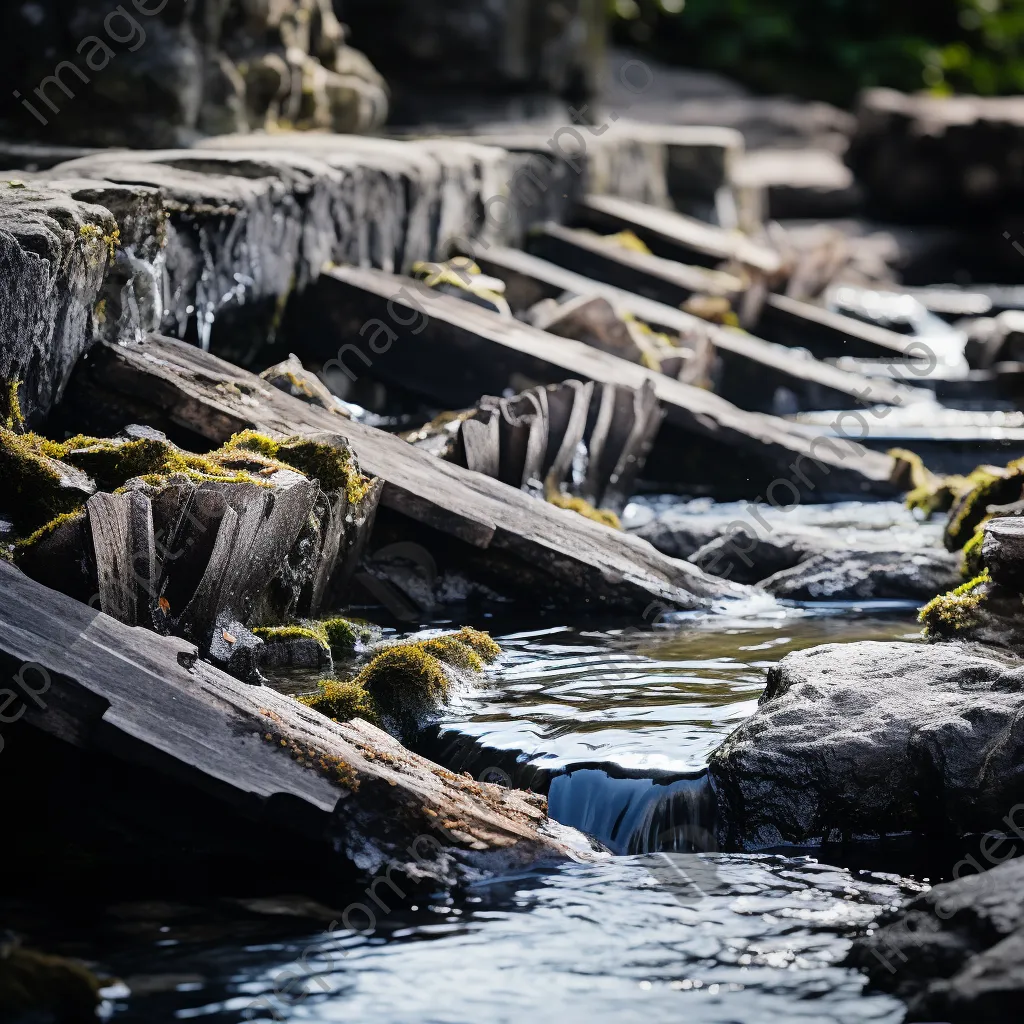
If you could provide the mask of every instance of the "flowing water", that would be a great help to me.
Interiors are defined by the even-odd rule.
[[[164,1021],[374,1021],[380,1024],[581,1021],[716,1024],[901,1022],[904,1006],[887,995],[863,992],[863,976],[841,964],[851,942],[882,910],[927,887],[922,871],[850,852],[840,864],[798,849],[745,856],[714,852],[713,802],[704,771],[714,748],[756,709],[768,668],[789,653],[824,643],[920,638],[909,607],[784,607],[762,598],[711,614],[689,614],[641,630],[603,621],[516,631],[493,620],[476,623],[499,636],[504,655],[481,687],[463,694],[445,718],[423,736],[417,748],[450,767],[492,781],[548,792],[552,817],[590,833],[613,853],[600,862],[490,881],[455,895],[420,896],[384,889],[385,908],[345,915],[345,908],[368,901],[358,890],[323,907],[298,898],[198,902],[194,905],[135,903],[97,908],[84,920],[35,922],[32,940],[88,959],[123,982],[108,989],[105,1013],[124,1024]]]

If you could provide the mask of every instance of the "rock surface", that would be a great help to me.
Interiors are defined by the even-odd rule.
[[[544,97],[584,100],[594,92],[602,66],[604,21],[602,5],[591,0],[563,0],[558,4],[542,0],[450,0],[446,4],[418,3],[408,0],[345,0],[343,15],[355,38],[389,82],[395,97],[394,123],[437,123],[442,120],[517,120],[558,109]]]
[[[789,655],[770,672],[759,712],[731,735],[712,758],[710,769],[720,802],[719,839],[724,849],[756,849],[786,843],[812,844],[828,838],[916,831],[934,836],[955,836],[997,828],[1020,794],[1021,712],[1024,708],[1024,664],[955,643],[929,645],[867,642],[825,646]]]
[[[866,971],[875,987],[896,993],[909,1003],[908,1021],[946,1021],[952,1024],[1000,1024],[1018,1017],[1024,981],[1024,859],[1005,860],[1013,854],[1008,843],[994,837],[983,846],[985,866],[997,865],[981,874],[966,874],[984,865],[976,857],[955,866],[957,880],[941,884],[880,919],[877,930],[857,942],[846,961]],[[1022,817],[1018,803],[1007,817],[1003,830],[1020,838]]]
[[[803,601],[914,600],[923,602],[958,585],[961,581],[959,570],[960,557],[941,550],[850,550],[840,548],[819,553],[793,567],[782,570],[760,582],[760,586],[776,597],[792,600]]]
[[[7,37],[21,41],[0,75],[32,109],[14,102],[5,105],[0,132],[19,139],[37,138],[50,144],[160,146],[189,145],[201,136],[289,125],[345,132],[370,130],[382,124],[387,114],[387,93],[383,80],[363,55],[347,46],[330,0],[288,0],[256,4],[235,0],[194,0],[187,4],[165,0],[135,0],[117,7],[95,0],[72,0],[62,4],[6,5],[0,20]]]
[[[93,341],[103,309],[98,309],[111,257],[110,243],[118,226],[111,212],[99,206],[75,200],[64,192],[30,183],[21,185],[0,181],[0,329],[4,338],[0,350],[0,381],[21,381],[19,395],[22,411],[30,418],[49,410],[63,391],[75,361]]]

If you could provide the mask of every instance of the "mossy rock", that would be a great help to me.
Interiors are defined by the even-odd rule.
[[[307,640],[314,642],[338,660],[350,657],[379,637],[379,629],[370,624],[339,617],[322,620],[304,620],[289,625],[253,627],[253,632],[267,644],[284,643]]]
[[[354,679],[346,683],[327,681],[321,683],[317,693],[300,699],[305,704],[340,721],[357,716],[385,724],[403,734],[417,731],[428,718],[436,714],[449,700],[454,683],[459,676],[478,674],[500,655],[500,646],[487,634],[467,626],[457,632],[420,640],[391,642],[380,647],[369,662]]]
[[[944,638],[949,639],[965,637],[983,623],[982,610],[991,590],[991,583],[987,570],[978,576],[947,594],[935,598],[920,611],[919,620],[925,628],[925,635],[930,638]]]
[[[338,722],[346,722],[356,718],[362,719],[376,725],[380,724],[375,701],[362,685],[355,681],[324,680],[319,683],[317,693],[298,698],[300,702],[320,713]]]
[[[100,988],[100,981],[84,967],[72,961],[27,950],[9,944],[0,948],[0,1019],[7,1021],[56,1021],[62,1024],[78,1024],[82,1022],[95,1022]]]
[[[954,502],[944,534],[944,542],[947,550],[954,551],[963,549],[989,515],[988,508],[992,505],[1005,505],[1019,500],[1024,492],[1024,460],[1016,460],[1006,467],[980,466],[966,478],[966,485]]]
[[[896,461],[891,480],[894,485],[907,492],[905,500],[909,510],[922,512],[926,520],[936,513],[949,511],[958,497],[971,488],[972,484],[968,478],[961,476],[940,476],[928,470],[920,456],[906,449],[892,449],[887,453]]]

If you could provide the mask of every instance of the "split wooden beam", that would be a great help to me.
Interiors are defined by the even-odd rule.
[[[747,410],[770,411],[775,390],[784,387],[795,394],[802,410],[844,409],[876,405],[901,406],[931,397],[929,392],[881,379],[869,378],[804,355],[741,331],[712,324],[666,303],[659,302],[614,282],[610,264],[621,258],[629,262],[633,281],[641,271],[630,253],[620,254],[605,243],[593,243],[609,250],[602,258],[609,264],[609,273],[599,280],[524,252],[504,247],[466,244],[461,253],[472,257],[487,275],[506,281],[506,296],[513,311],[520,313],[539,301],[568,293],[603,297],[619,311],[626,311],[655,328],[679,335],[683,340],[708,339],[722,363],[716,391],[723,397]],[[642,272],[649,276],[655,269],[649,263]],[[668,261],[657,260],[660,265],[679,266]]]
[[[484,565],[490,558],[508,567],[508,587],[579,607],[608,608],[638,613],[657,600],[671,607],[696,608],[722,598],[742,595],[743,589],[706,575],[688,563],[664,556],[645,542],[529,496],[522,491],[420,451],[400,438],[292,397],[250,373],[186,343],[155,336],[140,344],[98,347],[79,372],[76,385],[83,401],[102,402],[136,420],[186,428],[218,444],[247,427],[279,436],[331,432],[345,435],[364,473],[384,480],[380,504],[421,528],[424,546],[430,547],[430,530],[468,545],[470,563]]]
[[[856,444],[820,444],[801,429],[777,417],[741,410],[719,396],[579,342],[560,338],[412,281],[374,270],[347,267],[333,269],[318,281],[319,298],[334,333],[306,338],[306,354],[321,361],[340,358],[357,373],[362,372],[428,397],[450,409],[473,407],[481,390],[493,394],[571,379],[607,384],[624,384],[639,390],[649,381],[665,411],[666,423],[687,436],[667,439],[664,429],[657,447],[675,443],[686,446],[713,445],[726,458],[729,451],[753,458],[761,480],[749,484],[752,490],[781,478],[812,494],[894,494],[890,480],[895,463],[888,456],[862,450]],[[357,360],[352,340],[361,338],[366,346]],[[381,352],[370,351],[371,341]]]

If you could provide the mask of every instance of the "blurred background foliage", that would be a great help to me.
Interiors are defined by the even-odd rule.
[[[992,95],[1024,92],[1024,0],[609,0],[616,42],[642,49],[661,60],[679,65],[718,71],[758,91],[790,93],[849,105],[861,88],[882,85],[909,91],[928,90],[942,94],[965,93]]]

